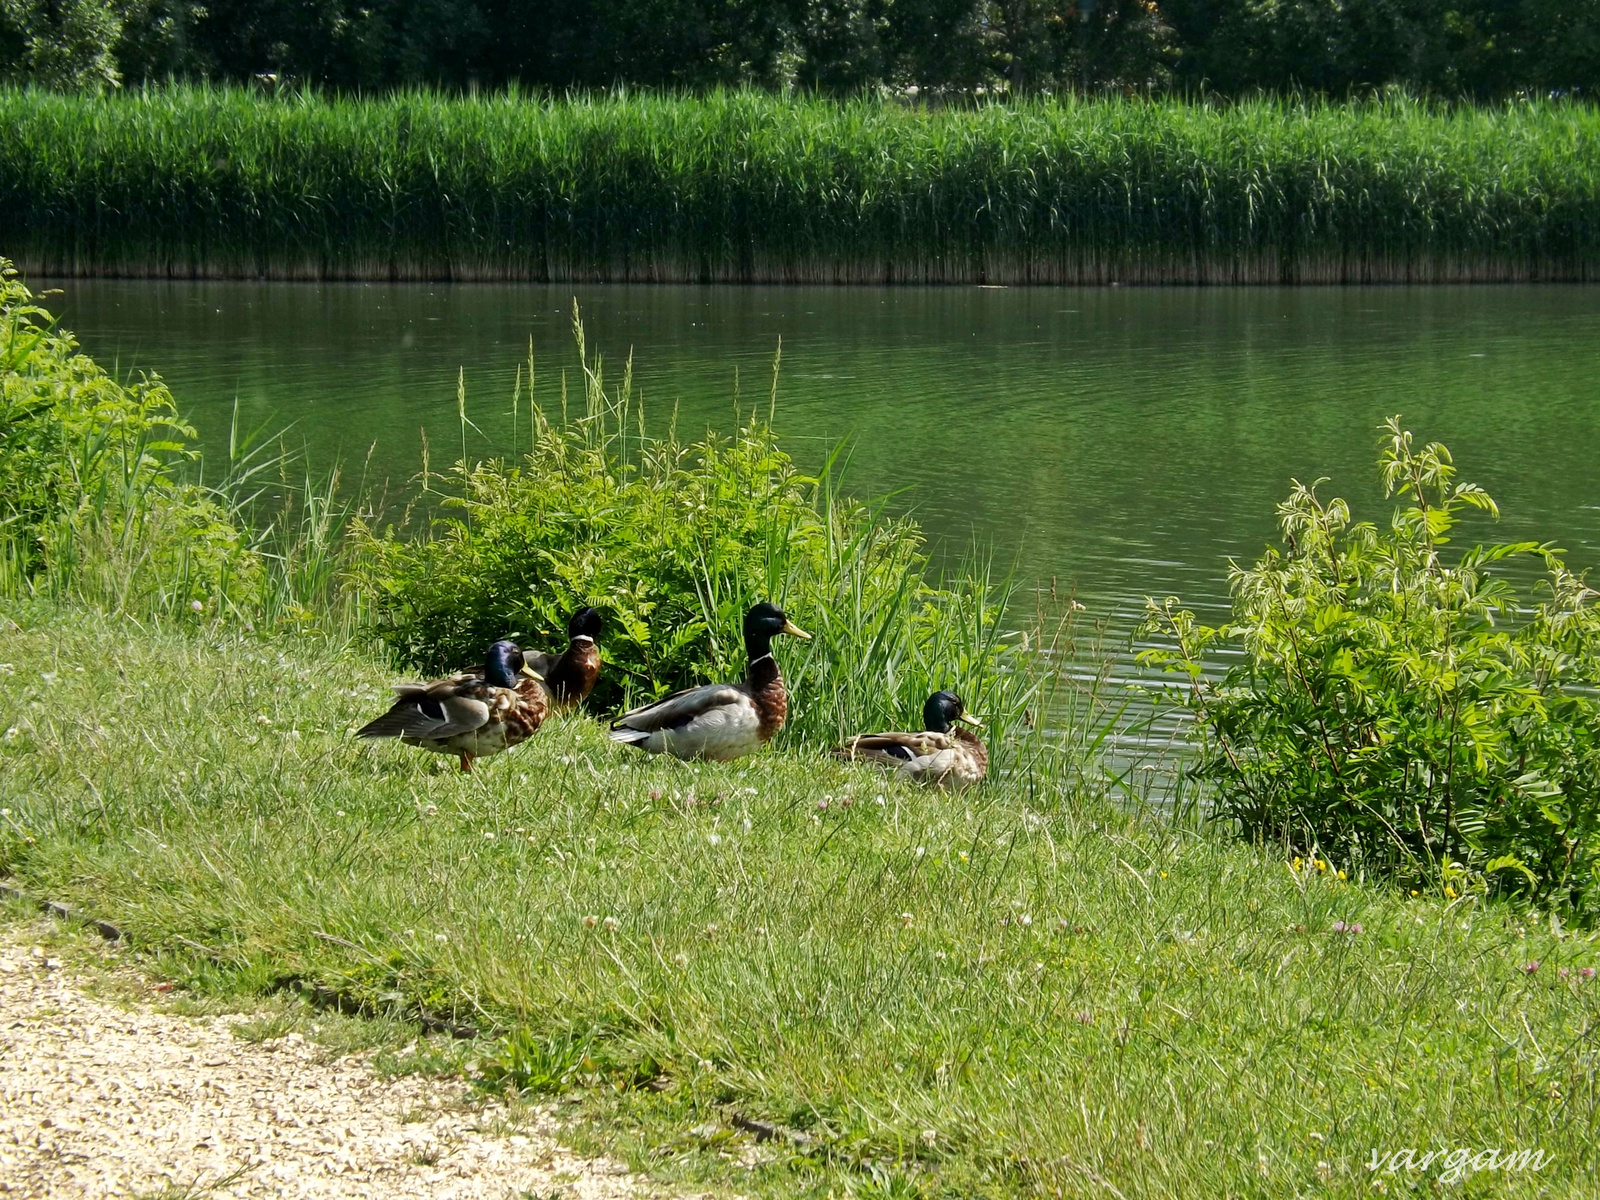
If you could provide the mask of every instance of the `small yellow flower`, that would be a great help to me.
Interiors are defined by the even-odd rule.
[[[1345,871],[1341,869],[1337,873],[1337,878],[1342,881],[1346,880],[1347,876]]]
[[[1448,898],[1453,899],[1457,897],[1457,893],[1452,886],[1446,885],[1444,891]]]
[[[1412,889],[1409,894],[1413,897],[1417,897],[1419,894],[1416,889]]]
[[[1298,871],[1303,866],[1303,859],[1298,856],[1293,860],[1292,869]]]
[[[1316,868],[1319,872],[1327,870],[1329,864],[1324,860],[1316,859],[1315,864]]]

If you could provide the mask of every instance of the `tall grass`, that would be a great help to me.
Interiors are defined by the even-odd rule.
[[[375,99],[260,96],[240,89],[176,87],[91,98],[0,90],[0,211],[6,212],[6,250],[36,272],[298,278],[505,279],[852,282],[1325,282],[1591,278],[1600,259],[1600,111],[1577,102],[1448,108],[1402,98],[1343,104],[1263,98],[1239,103],[1069,99],[929,111],[872,101],[842,103],[735,92],[693,99],[636,94],[548,101],[514,95],[450,98],[422,92]]]
[[[1600,1098],[1591,1046],[1600,1012],[1600,947],[1589,934],[1481,901],[1372,888],[1261,850],[1115,811],[1070,786],[1031,788],[1020,773],[950,797],[800,749],[699,766],[637,755],[581,715],[552,720],[531,741],[466,777],[405,746],[363,743],[349,731],[387,702],[383,662],[293,641],[268,648],[225,628],[181,634],[98,617],[10,609],[0,697],[0,867],[33,895],[66,901],[124,928],[151,968],[237,1009],[237,993],[326,988],[371,1011],[415,1018],[419,1010],[480,1030],[470,1056],[488,1082],[568,1099],[569,1132],[689,1191],[785,1199],[1166,1197],[1595,1196],[1600,1175]],[[1480,1173],[1456,1190],[1433,1169],[1373,1172],[1371,1157],[1406,1149],[1544,1151],[1543,1170]],[[778,1138],[756,1145],[735,1119],[777,1126]]]
[[[60,330],[4,257],[0,259],[0,597],[47,599],[142,617],[237,621],[253,628],[334,631],[348,637],[361,622],[360,600],[343,582],[344,530],[356,513],[355,501],[341,496],[337,475],[290,477],[300,461],[281,444],[234,429],[223,470],[208,481],[203,458],[189,447],[196,432],[181,419],[174,396],[155,374],[119,381],[80,352],[71,334]]]

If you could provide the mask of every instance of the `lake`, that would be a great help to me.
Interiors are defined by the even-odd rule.
[[[773,351],[783,338],[776,426],[802,465],[813,466],[842,438],[852,447],[847,485],[860,496],[894,490],[949,553],[978,540],[1032,579],[1056,579],[1124,635],[1148,596],[1178,595],[1213,620],[1225,611],[1228,558],[1255,556],[1274,532],[1273,508],[1294,478],[1332,477],[1324,493],[1348,496],[1359,517],[1385,514],[1374,468],[1378,422],[1397,411],[1421,437],[1448,442],[1465,479],[1483,483],[1502,505],[1503,520],[1475,524],[1469,539],[1555,539],[1581,568],[1600,562],[1600,289],[1571,286],[1194,289],[815,288],[655,286],[302,284],[67,280],[48,302],[102,364],[162,373],[209,448],[224,449],[235,398],[247,424],[288,424],[319,462],[372,456],[373,474],[401,486],[419,470],[419,429],[428,429],[436,465],[458,449],[457,371],[464,368],[474,457],[510,449],[512,379],[533,338],[541,403],[556,409],[561,368],[576,374],[569,319],[574,295],[584,311],[590,349],[605,354],[608,377],[618,376],[630,348],[651,427],[663,431],[676,405],[680,434],[731,426],[735,377],[745,403],[766,402]]]

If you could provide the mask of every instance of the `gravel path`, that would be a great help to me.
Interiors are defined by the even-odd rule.
[[[359,1055],[332,1061],[297,1035],[260,1043],[243,1042],[229,1031],[241,1018],[185,1019],[140,1006],[127,1008],[87,995],[59,961],[0,929],[0,1195],[37,1197],[331,1197],[346,1198],[562,1196],[578,1200],[619,1200],[656,1194],[617,1164],[572,1157],[556,1144],[554,1119],[541,1109],[520,1115],[520,1125],[510,1129],[504,1108],[463,1105],[464,1086],[412,1077],[379,1078]]]

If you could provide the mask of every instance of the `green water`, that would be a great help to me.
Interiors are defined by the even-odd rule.
[[[1600,560],[1600,289],[1564,286],[1337,289],[908,289],[181,283],[68,280],[51,302],[99,360],[163,373],[210,446],[223,446],[235,397],[248,421],[290,422],[316,458],[358,460],[372,446],[374,474],[402,486],[418,469],[419,428],[427,428],[438,461],[458,450],[457,368],[465,367],[474,456],[509,448],[511,377],[533,337],[541,402],[556,407],[560,369],[574,364],[568,317],[574,291],[585,312],[590,344],[617,374],[630,347],[652,425],[663,428],[677,403],[681,433],[729,426],[736,369],[746,404],[766,398],[773,348],[784,339],[776,425],[800,460],[814,464],[841,437],[853,445],[849,480],[860,494],[893,489],[946,546],[963,547],[974,535],[1033,577],[1076,587],[1091,613],[1126,631],[1146,595],[1178,594],[1213,618],[1223,610],[1227,558],[1254,555],[1273,533],[1272,510],[1293,477],[1329,476],[1362,515],[1380,514],[1373,464],[1378,421],[1398,410],[1419,434],[1449,443],[1465,477],[1485,484],[1501,503],[1505,519],[1469,537],[1555,539],[1581,567]]]

